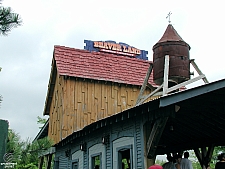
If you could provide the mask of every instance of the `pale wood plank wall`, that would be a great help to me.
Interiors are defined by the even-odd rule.
[[[57,75],[53,97],[50,110],[49,133],[49,137],[53,139],[55,143],[57,143],[75,131],[81,130],[84,127],[96,121],[101,119],[123,111],[127,109],[132,108],[135,104],[141,87],[131,85],[127,85],[109,82],[89,80],[88,79],[72,78],[65,79],[64,76]],[[150,89],[147,89],[144,94],[148,94],[151,92]]]

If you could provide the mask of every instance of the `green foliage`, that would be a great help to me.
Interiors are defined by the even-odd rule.
[[[167,161],[157,159],[155,162],[157,164],[162,166],[163,164],[167,162]]]
[[[11,162],[17,163],[16,168],[17,169],[37,169],[38,165],[38,154],[46,150],[52,146],[53,142],[49,139],[47,137],[33,142],[32,143],[30,139],[28,139],[25,141],[21,141],[20,136],[16,133],[13,130],[9,129],[8,139],[7,146],[7,153],[12,153],[13,155],[13,161]]]
[[[32,163],[26,165],[22,165],[20,164],[16,166],[16,169],[38,169],[38,167]]]
[[[215,165],[218,160],[217,161],[217,156],[223,152],[225,152],[225,147],[223,146],[218,146],[214,148],[213,154],[211,160],[209,164],[210,164],[210,168],[213,168],[211,169],[215,168]],[[193,165],[193,168],[196,169],[202,169],[201,165],[200,165],[198,160],[193,151],[189,151],[191,160]]]
[[[41,118],[40,116],[37,117],[38,121],[37,119],[37,124],[38,124],[42,125],[38,128],[41,129],[46,122],[47,120],[45,118]]]
[[[218,160],[217,159],[218,155],[222,153],[223,152],[224,154],[225,150],[225,146],[218,146],[214,148],[214,150],[210,164],[211,168],[215,168],[215,165]]]
[[[96,156],[94,161],[94,165],[96,165],[100,166],[100,157],[98,156]]]
[[[192,163],[193,169],[202,169],[202,168],[199,162],[197,161],[192,161]]]
[[[13,13],[12,9],[9,7],[4,7],[0,6],[0,34],[5,35],[6,35],[13,29],[11,28],[15,28],[20,25],[21,25],[22,21],[19,15],[20,14],[14,13]]]
[[[19,159],[20,158],[21,150],[24,145],[24,142],[21,141],[19,134],[14,131],[10,129],[8,131],[8,139],[6,149],[6,153],[12,153],[13,155],[13,161],[11,162],[16,162],[18,158]]]

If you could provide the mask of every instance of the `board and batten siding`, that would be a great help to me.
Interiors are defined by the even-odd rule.
[[[57,143],[71,134],[75,131],[79,131],[88,125],[99,120],[133,107],[135,104],[140,90],[140,86],[128,85],[109,82],[103,81],[99,81],[87,79],[76,78],[61,76],[57,74],[55,84],[50,110],[49,131],[48,136],[56,143]],[[151,92],[149,88],[145,90],[144,95],[149,94]]]

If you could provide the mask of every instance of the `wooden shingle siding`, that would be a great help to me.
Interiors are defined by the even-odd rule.
[[[57,75],[55,85],[52,102],[50,109],[50,118],[49,137],[53,139],[55,143],[57,143],[71,134],[75,131],[81,130],[86,126],[94,122],[112,115],[118,113],[135,106],[136,100],[138,96],[140,88],[139,86],[127,85],[109,82],[101,81],[97,81],[86,79],[77,78],[73,78],[65,76],[61,76]],[[149,94],[151,92],[149,88],[145,92],[145,94]]]

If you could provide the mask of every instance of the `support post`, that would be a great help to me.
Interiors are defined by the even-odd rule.
[[[201,149],[201,153],[199,149],[199,148],[194,149],[195,154],[198,159],[199,162],[202,168],[203,169],[207,169],[209,165],[209,163],[211,160],[214,149],[215,146],[213,145],[209,146],[207,150],[206,147],[202,147]]]
[[[156,149],[157,149],[157,146],[160,139],[165,126],[168,119],[168,117],[164,117],[160,118],[156,120],[155,121],[149,137],[147,144],[147,154],[148,158],[154,158]]]
[[[47,169],[51,169],[51,164],[52,158],[52,154],[48,154],[50,155],[47,155],[47,160],[46,161],[47,165]]]
[[[155,156],[151,158],[152,159],[148,158],[147,149],[147,144],[148,138],[150,134],[152,129],[151,124],[153,124],[149,121],[148,121],[143,125],[143,129],[144,143],[144,168],[146,169],[155,164],[155,160],[156,156]]]
[[[2,120],[0,118],[0,131],[1,131],[0,133],[0,169],[6,168],[2,165],[1,164],[2,163],[4,163],[5,162],[3,158],[6,152],[6,149],[8,137],[8,121]]]
[[[40,156],[42,157],[39,157],[38,169],[42,169],[42,168],[44,161],[44,156]]]
[[[168,86],[168,82],[169,70],[169,55],[165,55],[164,71],[164,75],[163,88],[163,96],[167,95],[168,91],[167,93]]]
[[[194,59],[189,60],[192,62],[190,62],[195,69],[198,73],[200,75],[204,75],[198,67],[194,60]],[[210,83],[209,82],[205,76],[202,78],[205,83],[206,84]]]
[[[155,90],[148,95],[146,96],[135,105],[137,106],[141,104],[150,97],[152,96],[161,89],[162,89],[163,85],[160,86]]]

